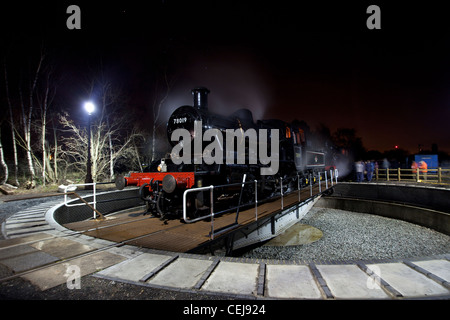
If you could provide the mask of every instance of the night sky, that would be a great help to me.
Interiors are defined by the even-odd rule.
[[[431,149],[432,142],[438,144],[439,150],[450,152],[450,28],[444,6],[428,2],[368,1],[322,1],[307,5],[291,1],[82,1],[26,2],[16,1],[1,8],[2,55],[19,59],[37,52],[42,43],[49,50],[64,79],[61,92],[68,104],[79,105],[86,73],[102,64],[106,75],[123,86],[130,97],[131,110],[142,115],[142,119],[151,117],[152,93],[155,79],[162,69],[166,70],[173,84],[163,114],[166,120],[174,109],[183,104],[192,104],[190,89],[199,85],[210,88],[209,106],[212,111],[226,115],[242,107],[252,109],[255,119],[279,118],[288,121],[295,119],[305,120],[313,129],[322,122],[333,131],[340,127],[355,128],[367,149],[390,150],[396,145],[413,153],[422,145],[424,149]],[[367,6],[377,4],[381,10],[381,30],[369,30],[366,26]],[[81,8],[81,30],[68,30],[66,8],[75,3]]]

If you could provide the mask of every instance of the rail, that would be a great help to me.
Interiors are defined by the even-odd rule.
[[[392,169],[375,169],[375,181],[400,181],[411,182],[434,183],[441,184],[450,185],[450,169],[438,167],[439,168],[435,168],[421,169],[420,168],[414,169],[404,169],[400,168]]]
[[[242,182],[231,184],[216,186],[212,185],[204,187],[186,189],[183,194],[183,220],[187,223],[191,223],[207,219],[211,219],[211,228],[210,237],[212,241],[215,235],[221,234],[234,228],[238,227],[238,218],[240,208],[254,205],[255,211],[255,221],[258,221],[258,205],[260,202],[258,199],[258,180],[246,181],[246,174],[244,173]],[[192,219],[188,219],[187,206],[187,195],[190,193],[208,191],[209,189],[210,205],[210,209],[208,214]],[[238,205],[218,212],[214,212],[214,189],[234,187],[237,186],[241,186]],[[236,210],[236,218],[234,223],[218,230],[215,230],[214,225],[214,217],[227,212],[233,211]],[[328,179],[328,171],[320,172],[317,173],[317,180],[319,183],[319,192],[322,192],[322,180],[325,179],[325,191],[328,187],[330,182],[331,186],[338,183],[338,170],[336,169],[329,170],[330,177]],[[254,201],[241,204],[244,187],[254,185]],[[279,186],[280,194],[274,196],[268,200],[281,196],[281,209],[285,208],[283,200],[286,193],[285,193],[283,185],[283,180],[281,177]],[[306,184],[309,185],[310,191],[310,196],[312,196],[312,189],[316,176],[310,174]],[[297,173],[297,183],[298,201],[301,202],[301,186],[300,177]]]

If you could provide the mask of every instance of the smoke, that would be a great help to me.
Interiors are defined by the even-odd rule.
[[[211,92],[208,98],[208,107],[211,112],[224,115],[229,115],[235,111],[242,108],[246,108],[252,111],[254,120],[263,119],[271,100],[270,86],[264,68],[253,54],[246,52],[235,53],[222,50],[218,50],[207,57],[200,57],[196,56],[189,61],[182,72],[182,79],[172,91],[166,105],[170,106],[167,118],[169,117],[171,112],[181,105],[192,105],[192,97],[190,91],[193,87],[203,86],[208,88]]]
[[[354,161],[353,157],[347,156],[338,155],[335,160],[334,163],[339,173],[339,177],[341,178],[345,177],[351,173]]]

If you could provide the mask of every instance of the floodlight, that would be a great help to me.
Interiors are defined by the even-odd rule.
[[[86,102],[84,105],[85,110],[87,111],[90,116],[95,110],[95,105],[93,103],[89,101],[90,102]]]

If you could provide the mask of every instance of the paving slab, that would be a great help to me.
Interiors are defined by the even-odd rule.
[[[235,262],[221,261],[214,271],[204,284],[202,290],[227,293],[250,295],[256,293],[259,264],[255,264]]]
[[[36,252],[40,251],[36,249],[29,245],[15,245],[17,246],[1,248],[0,253],[0,262],[1,264],[3,260],[5,260],[27,254],[35,252]]]
[[[44,252],[38,250],[34,250],[24,254],[17,255],[1,260],[0,263],[8,267],[17,273],[48,264],[59,260],[59,258],[55,257]]]
[[[311,273],[308,266],[302,265],[266,265],[266,296],[276,298],[311,299],[321,299],[321,294]]]
[[[390,298],[375,281],[364,272],[356,265],[316,265],[322,276],[326,282],[332,293],[336,298],[351,299],[377,299]]]
[[[133,259],[129,259],[121,263],[114,266],[108,268],[98,273],[100,275],[138,282],[141,279],[159,266],[163,263],[169,260],[172,257],[168,255],[152,254],[147,253],[143,253]]]
[[[121,262],[125,259],[127,259],[122,256],[110,253],[106,251],[103,251],[62,263],[40,270],[32,272],[21,277],[26,279],[43,291],[61,284],[66,283],[79,276],[79,277],[96,272],[100,270]],[[78,278],[80,282],[80,286],[82,287],[81,279]]]
[[[46,233],[37,233],[32,235],[14,238],[10,239],[2,240],[0,242],[0,251],[1,253],[1,248],[4,248],[24,243],[38,240],[51,237],[52,236]]]
[[[402,263],[384,263],[380,264],[371,264],[367,265],[371,270],[387,282],[405,297],[421,297],[446,294],[449,294],[449,291],[431,279]]]
[[[434,274],[439,277],[448,282],[450,282],[450,261],[446,260],[428,260],[426,261],[418,261],[413,262],[413,263],[426,270]]]
[[[163,286],[173,287],[180,288],[193,288],[208,268],[214,261],[208,260],[204,260],[185,258],[179,258],[164,269],[160,272],[154,277],[148,281],[148,283]]]
[[[94,248],[66,238],[56,238],[47,240],[36,242],[30,245],[37,249],[57,257],[61,259],[65,259],[71,257],[88,252],[94,250]]]

